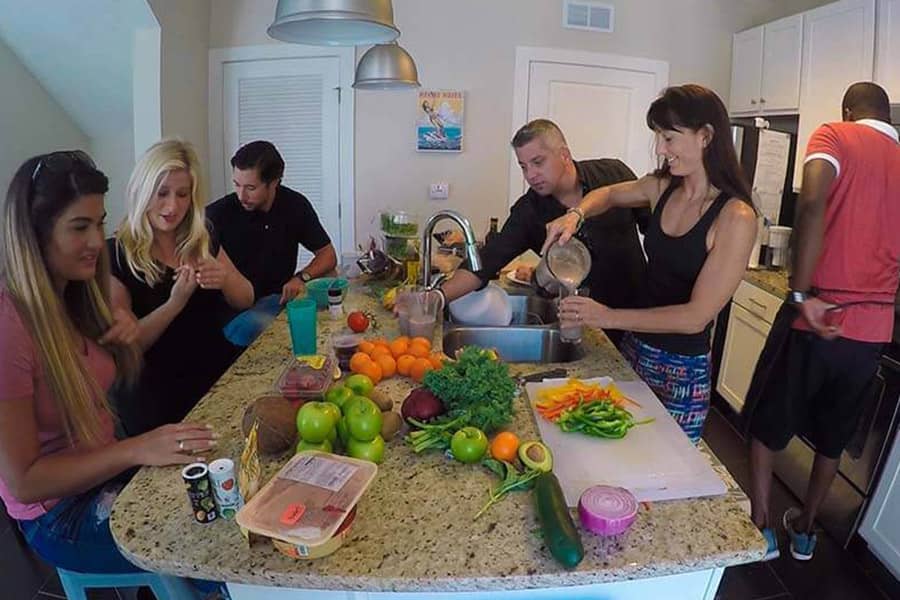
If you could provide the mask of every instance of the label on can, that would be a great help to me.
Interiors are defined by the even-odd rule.
[[[238,487],[233,460],[226,458],[221,458],[209,463],[209,479],[212,485],[214,498],[220,514],[223,518],[231,519],[242,506],[243,502]]]
[[[209,471],[206,465],[202,463],[194,463],[185,467],[182,471],[182,475],[191,505],[194,517],[199,523],[208,523],[214,521],[218,516],[208,475]]]

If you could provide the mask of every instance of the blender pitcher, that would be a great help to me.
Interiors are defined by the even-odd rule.
[[[590,271],[592,262],[590,252],[582,242],[573,237],[564,246],[556,243],[550,246],[535,270],[534,279],[538,292],[547,297],[557,297],[562,287],[571,290],[576,290],[587,277]]]

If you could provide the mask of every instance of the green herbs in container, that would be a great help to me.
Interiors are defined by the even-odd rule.
[[[385,211],[380,214],[381,226],[382,231],[386,236],[401,237],[414,237],[418,235],[419,226],[417,218],[412,214],[400,211]]]

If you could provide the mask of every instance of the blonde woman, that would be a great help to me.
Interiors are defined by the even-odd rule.
[[[106,392],[115,379],[133,377],[139,365],[139,353],[132,343],[139,329],[128,311],[109,311],[108,258],[103,242],[104,198],[108,180],[83,152],[58,152],[29,159],[17,170],[9,189],[4,212],[2,275],[0,284],[0,495],[10,516],[17,520],[30,546],[47,562],[66,569],[91,572],[138,572],[118,551],[109,532],[108,510],[121,485],[123,473],[139,465],[165,465],[193,462],[193,451],[206,451],[216,442],[209,427],[187,424],[169,425],[123,441],[116,441]]]
[[[162,424],[180,421],[228,367],[239,351],[225,339],[222,329],[230,308],[241,310],[252,306],[254,297],[252,286],[237,270],[208,228],[203,214],[207,195],[196,152],[190,144],[179,140],[169,139],[154,144],[137,162],[127,186],[127,215],[108,244],[112,269],[111,291],[113,306],[133,312],[139,320],[138,343],[144,351],[144,364],[139,385],[117,389],[114,395],[118,413],[127,432],[132,435],[146,431]]]

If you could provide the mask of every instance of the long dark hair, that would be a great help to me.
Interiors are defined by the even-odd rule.
[[[729,135],[730,121],[724,103],[711,89],[695,84],[667,87],[658,98],[650,105],[646,117],[647,126],[654,131],[673,130],[679,127],[697,131],[708,125],[713,129],[712,137],[703,154],[703,165],[711,184],[731,197],[736,197],[753,206],[749,184],[737,158],[734,147]],[[671,175],[668,164],[664,164],[653,173],[657,178],[670,178],[675,188],[681,184],[681,177]]]

